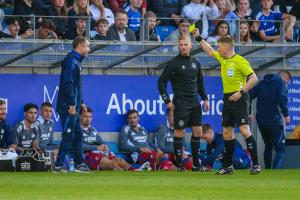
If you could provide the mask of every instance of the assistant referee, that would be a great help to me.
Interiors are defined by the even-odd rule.
[[[224,95],[223,100],[224,102],[222,116],[223,120],[222,124],[223,128],[223,135],[225,148],[225,152],[223,160],[223,167],[216,174],[232,174],[234,171],[232,163],[232,157],[234,150],[234,129],[237,125],[244,138],[252,160],[252,166],[250,170],[250,174],[258,174],[261,170],[258,160],[257,151],[257,145],[255,139],[251,133],[248,121],[248,113],[249,97],[247,92],[256,85],[258,80],[256,75],[247,60],[234,52],[234,41],[230,36],[221,38],[217,41],[218,50],[216,51],[204,40],[201,37],[197,28],[194,32],[195,40],[199,42],[203,50],[210,56],[215,58],[221,65],[221,73]]]
[[[209,109],[208,98],[204,86],[200,63],[197,59],[190,56],[192,45],[191,38],[188,36],[181,36],[178,41],[180,54],[166,64],[167,65],[160,77],[158,83],[158,88],[164,102],[166,103],[169,110],[174,111],[174,151],[178,165],[178,170],[183,171],[185,170],[181,163],[182,157],[182,139],[184,135],[186,127],[192,127],[191,147],[193,160],[193,164],[192,171],[206,171],[207,169],[200,166],[199,159],[200,138],[202,134],[202,110],[198,95],[200,95],[204,103],[204,109],[206,113]],[[174,97],[172,102],[167,92],[167,83],[171,81]]]

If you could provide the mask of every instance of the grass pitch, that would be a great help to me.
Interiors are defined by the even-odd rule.
[[[0,200],[11,200],[24,199],[33,200],[37,199],[70,200],[78,199],[125,200],[134,200],[138,199],[155,200],[183,199],[186,200],[231,200],[235,199],[242,200],[255,200],[262,199],[271,200],[276,199],[280,200],[293,199],[293,200],[300,199],[300,170],[279,170],[275,171],[263,170],[261,174],[257,175],[249,175],[249,172],[245,170],[240,171],[236,170],[234,175],[215,176],[214,172],[206,173],[184,172],[117,172],[113,171],[109,172],[94,172],[90,174],[83,174],[73,173],[65,174],[43,173],[0,173]]]

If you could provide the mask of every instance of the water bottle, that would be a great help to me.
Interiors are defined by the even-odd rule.
[[[74,172],[75,168],[74,170],[74,163],[73,158],[70,158],[70,159],[69,163],[70,162],[69,166],[69,170],[70,172]]]

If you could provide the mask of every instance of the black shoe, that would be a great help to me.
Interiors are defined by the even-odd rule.
[[[254,165],[250,170],[250,174],[255,175],[260,173],[261,171],[261,167],[258,165]]]
[[[212,170],[208,168],[203,166],[197,166],[199,167],[192,166],[192,171],[197,172],[208,172]]]
[[[68,170],[64,167],[66,166],[58,166],[60,167],[54,166],[53,170],[51,171],[54,173],[68,173]]]
[[[233,174],[234,173],[234,169],[232,165],[228,167],[224,167],[219,170],[216,174],[218,175]]]
[[[183,166],[179,166],[177,169],[177,171],[182,172],[186,171],[186,170]]]
[[[84,163],[77,165],[75,168],[74,172],[83,173],[90,173],[91,171],[88,166]]]

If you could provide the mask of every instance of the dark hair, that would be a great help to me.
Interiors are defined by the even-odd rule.
[[[80,44],[82,44],[87,41],[87,38],[82,36],[80,36],[76,37],[73,41],[73,44],[72,42],[73,49],[77,48]]]
[[[93,110],[89,107],[87,107],[87,111],[85,112],[93,113]],[[80,114],[81,114],[86,111],[82,108],[80,110]]]
[[[16,17],[12,16],[14,17],[6,17],[6,20],[5,21],[7,26],[15,23],[17,21],[20,25],[20,21],[18,17]]]
[[[126,115],[128,119],[129,115],[136,113],[139,117],[139,112],[137,110],[131,109],[129,110],[128,110],[126,114]]]
[[[144,18],[155,18],[158,16],[152,11],[147,11],[144,16]]]
[[[56,29],[54,22],[50,19],[45,19],[41,22],[40,27],[49,29],[53,31]]]
[[[44,107],[51,107],[52,109],[53,105],[49,102],[45,102],[41,104],[41,108]]]
[[[6,101],[4,99],[0,99],[0,105],[2,105],[6,104]]]
[[[117,15],[121,14],[125,14],[128,18],[128,13],[126,11],[121,10],[117,11],[115,15],[117,19]]]
[[[283,73],[287,74],[289,77],[290,80],[292,77],[291,73],[290,72],[290,71],[282,69],[282,70],[279,71],[280,74]]]
[[[54,1],[55,0],[51,0],[52,7],[56,10],[57,14],[57,16],[67,16],[67,11],[68,13],[67,9],[66,2],[65,0],[63,7],[61,7],[60,11],[56,6],[55,8]],[[59,18],[59,20],[67,20],[67,18]]]
[[[226,24],[228,28],[228,31],[227,35],[231,34],[230,33],[230,27],[227,21],[223,20],[222,20],[220,21],[219,21],[215,29],[211,34],[211,36],[215,36],[218,35],[218,31],[219,27],[223,24]]]
[[[37,110],[38,110],[38,106],[36,104],[32,103],[29,103],[25,104],[24,108],[24,112],[26,112],[31,109],[34,108]]]
[[[211,128],[210,124],[206,123],[208,124],[203,124],[202,127],[202,134],[204,134],[208,132],[210,130],[212,130],[212,126]]]
[[[184,23],[189,23],[190,25],[191,21],[187,18],[182,18],[181,20],[180,18],[179,24]]]
[[[99,24],[107,24],[108,26],[109,23],[107,19],[103,18],[99,18],[95,23],[96,28]]]

